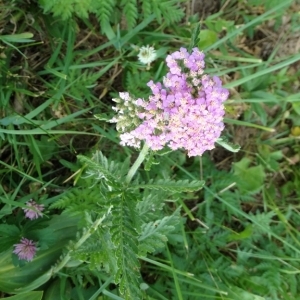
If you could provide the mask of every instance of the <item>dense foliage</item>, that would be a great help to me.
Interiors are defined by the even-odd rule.
[[[75,299],[205,299],[255,300],[298,299],[300,294],[299,200],[300,196],[299,151],[300,122],[299,95],[299,23],[299,3],[292,1],[212,1],[209,8],[200,1],[201,9],[197,8],[196,1],[169,0],[91,1],[63,0],[11,1],[2,0],[0,6],[0,296],[9,299]],[[142,142],[140,149],[120,145],[120,135],[111,120],[125,111],[119,92],[127,92],[145,108],[151,92],[169,88],[165,76],[172,81],[174,77],[167,56],[181,48],[197,54],[196,47],[205,53],[205,72],[215,81],[209,81],[205,96],[222,90],[219,77],[230,96],[218,111],[226,125],[221,137],[216,133],[216,148],[191,158],[182,145],[175,152],[165,146],[155,150]],[[185,92],[193,96],[187,99],[192,103],[205,84],[193,72],[190,77],[177,73],[181,76],[169,94]],[[172,112],[160,110],[159,123],[151,137],[170,133],[172,128],[164,131],[164,126],[173,126]],[[153,107],[134,112],[127,104],[130,125],[142,124],[137,114],[148,112],[153,115]],[[177,130],[173,130],[174,136],[183,127],[181,118]],[[201,133],[206,134],[208,125],[204,123]],[[182,61],[180,67],[186,71],[186,62]],[[152,83],[164,82],[163,87],[156,85]],[[139,139],[147,135],[140,132]],[[212,112],[206,122],[214,117]],[[184,88],[178,88],[179,81]]]

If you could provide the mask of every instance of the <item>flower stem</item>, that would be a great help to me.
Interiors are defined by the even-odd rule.
[[[146,156],[149,150],[149,146],[145,145],[147,144],[145,143],[137,159],[132,166],[129,171],[126,177],[126,183],[130,183],[130,182],[137,171],[139,167],[145,159]]]

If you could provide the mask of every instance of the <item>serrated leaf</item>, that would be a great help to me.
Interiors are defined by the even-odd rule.
[[[147,160],[144,167],[145,171],[149,171],[151,170],[151,166],[154,165],[156,165],[160,163],[156,161],[154,157],[154,154],[155,153],[151,152],[148,158],[147,159]]]
[[[99,151],[96,151],[91,158],[81,155],[77,156],[81,163],[86,165],[87,169],[86,170],[85,179],[90,177],[95,180],[99,180],[103,179],[106,182],[115,187],[119,187],[122,185],[122,181],[117,178],[123,177],[122,176],[125,171],[124,168],[128,169],[126,168],[129,160],[127,160],[122,164],[117,163],[113,162],[109,162],[105,156]]]
[[[140,265],[138,258],[138,245],[136,225],[135,219],[137,215],[135,208],[136,202],[134,198],[127,194],[122,196],[124,197],[115,198],[113,203],[114,207],[112,211],[112,218],[111,237],[116,249],[115,254],[117,261],[118,270],[115,275],[115,282],[119,284],[119,290],[125,297],[125,299],[142,299],[141,292],[139,287]]]
[[[164,247],[165,244],[168,240],[167,235],[174,230],[175,226],[179,223],[179,210],[172,215],[165,217],[162,219],[147,223],[142,225],[142,230],[141,234],[138,239],[140,243],[139,247],[139,251],[140,255],[144,256],[148,253],[151,253],[159,249]]]
[[[196,180],[191,181],[187,180],[181,180],[177,181],[161,179],[155,182],[151,181],[149,183],[145,184],[139,184],[135,185],[133,184],[128,188],[134,189],[141,188],[159,190],[171,192],[175,193],[182,192],[190,192],[197,191],[203,188],[203,187],[205,183],[204,181]]]

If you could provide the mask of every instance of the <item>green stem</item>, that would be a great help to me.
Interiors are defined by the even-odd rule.
[[[108,215],[109,215],[112,208],[112,206],[110,206],[106,214],[101,217],[95,221],[91,227],[86,231],[80,239],[74,246],[72,250],[68,251],[68,252],[59,264],[52,269],[52,274],[54,274],[60,271],[67,263],[71,258],[71,253],[79,248],[95,231],[98,227]]]
[[[129,171],[126,177],[126,183],[130,183],[130,182],[137,171],[139,167],[145,159],[146,156],[149,150],[149,146],[145,145],[147,144],[145,143],[137,159],[132,166]]]

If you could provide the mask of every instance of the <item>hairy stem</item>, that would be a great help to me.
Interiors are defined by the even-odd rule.
[[[145,143],[137,159],[132,166],[129,171],[126,177],[126,183],[130,183],[130,182],[137,171],[140,165],[141,165],[145,158],[149,150],[149,148]]]

